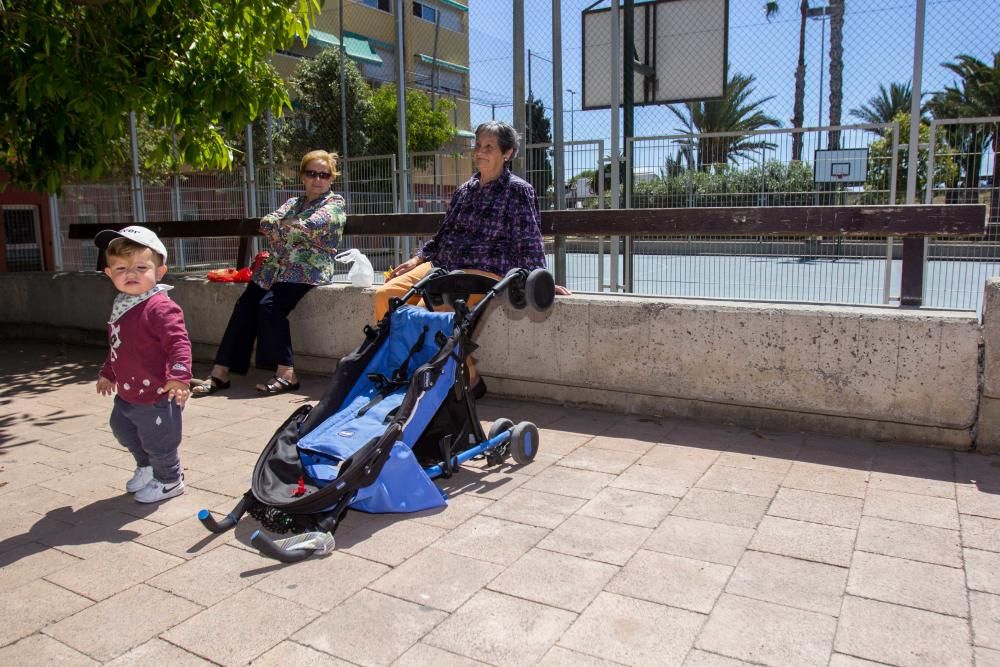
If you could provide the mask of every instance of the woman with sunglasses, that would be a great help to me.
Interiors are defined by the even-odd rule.
[[[256,340],[256,367],[276,370],[270,381],[256,385],[257,392],[275,394],[295,390],[300,386],[294,370],[288,315],[314,286],[331,283],[335,271],[334,258],[345,221],[344,198],[330,190],[332,179],[336,177],[336,155],[322,150],[308,152],[301,160],[299,174],[305,189],[305,195],[291,198],[276,210],[260,220],[260,229],[271,245],[269,255],[254,271],[250,282],[235,305],[218,350],[209,379],[193,383],[192,396],[204,396],[229,388],[231,373],[245,375],[249,370],[251,355]]]

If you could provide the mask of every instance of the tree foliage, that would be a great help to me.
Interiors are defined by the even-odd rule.
[[[549,149],[543,147],[526,149],[525,162],[527,179],[533,186],[538,196],[544,196],[552,185],[552,167]],[[541,100],[533,97],[526,102],[526,144],[548,144],[552,142],[551,127],[550,119],[545,115],[544,105]]]
[[[300,62],[291,80],[295,109],[294,118],[283,124],[278,136],[280,147],[292,158],[296,159],[310,150],[317,149],[331,150],[345,155],[342,139],[340,80],[340,53],[338,48],[324,49],[315,59],[305,59]],[[372,92],[355,63],[348,58],[344,67],[345,81],[348,155],[364,155],[368,151],[369,137],[369,118],[373,110]]]
[[[158,137],[149,159],[183,162],[201,168],[224,168],[232,163],[232,152],[225,140],[269,108],[277,113],[289,104],[284,84],[266,59],[277,49],[289,45],[297,35],[304,42],[323,0],[148,0],[141,2],[70,0],[5,0],[0,15],[0,163],[15,183],[39,191],[57,191],[67,176],[99,178],[127,159],[128,113],[133,110],[153,128],[173,128]]]
[[[909,161],[909,151],[903,149],[898,153],[895,188],[896,192],[896,202],[884,200],[890,190],[893,140],[890,131],[869,146],[869,166],[865,188],[869,196],[861,203],[883,203],[896,204],[905,202]],[[959,175],[956,151],[945,143],[944,138],[939,134],[936,140],[934,173],[932,177],[932,184],[939,184],[949,188],[954,188]],[[927,169],[929,156],[927,148],[920,148],[918,152],[917,169],[917,193],[922,192],[928,183]],[[910,130],[910,113],[901,111],[892,120],[899,122],[900,137],[908,139]],[[930,142],[930,125],[921,118],[919,130],[919,145],[923,146]]]
[[[879,94],[871,97],[862,106],[849,110],[849,115],[869,124],[885,124],[890,123],[901,113],[909,114],[911,106],[912,95],[910,82],[901,83],[892,82],[888,89],[881,83]]]
[[[410,88],[406,92],[406,128],[408,152],[420,152],[436,150],[451,140],[455,135],[456,129],[450,119],[451,113],[456,106],[448,99],[437,99],[436,109],[432,109],[430,99],[424,92]],[[395,84],[386,84],[375,90],[372,100],[372,112],[369,119],[370,138],[368,154],[372,155],[396,153],[398,148],[397,113],[397,96]]]

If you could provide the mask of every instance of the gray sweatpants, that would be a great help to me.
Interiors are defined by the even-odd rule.
[[[140,467],[152,466],[155,479],[165,483],[175,482],[182,476],[178,452],[182,434],[181,408],[165,397],[154,404],[130,403],[115,395],[110,421],[110,426],[117,440],[130,451]]]

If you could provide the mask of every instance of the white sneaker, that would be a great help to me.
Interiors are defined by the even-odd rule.
[[[153,478],[153,469],[150,465],[143,467],[137,467],[131,479],[126,484],[126,491],[129,493],[136,493],[147,485]]]
[[[154,478],[144,487],[135,494],[135,501],[141,503],[154,503],[180,495],[184,493],[184,483],[182,478],[168,484],[165,484]]]

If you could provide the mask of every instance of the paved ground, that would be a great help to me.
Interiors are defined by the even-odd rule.
[[[302,394],[255,398],[250,380],[231,392],[193,401],[186,412],[183,454],[188,493],[155,507],[138,505],[122,490],[134,463],[107,430],[110,402],[93,391],[101,351],[6,341],[0,349],[0,599],[0,664],[112,664],[413,665],[735,665],[749,663],[776,665],[1000,665],[1000,461],[978,455],[798,434],[779,434],[490,399],[483,402],[483,418],[531,419],[542,428],[542,449],[534,464],[493,470],[474,465],[442,485],[452,494],[446,511],[402,516],[349,514],[337,536],[337,552],[288,567],[262,557],[247,545],[253,519],[221,537],[208,534],[194,517],[200,507],[227,512],[244,490],[261,446],[298,403],[318,398],[325,380],[305,377]]]

